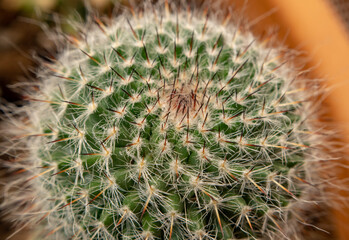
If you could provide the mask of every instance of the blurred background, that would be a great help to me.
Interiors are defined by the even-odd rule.
[[[325,79],[324,84],[331,88],[323,104],[328,108],[327,120],[338,127],[339,135],[335,138],[349,145],[349,0],[223,0],[225,6],[230,6],[250,24],[250,28],[258,37],[264,34],[270,29],[275,29],[276,35],[280,42],[286,46],[300,51],[299,61],[302,65],[306,59],[305,69],[312,69],[309,73],[309,77]],[[84,18],[87,11],[83,0],[0,0],[0,97],[1,101],[20,102],[21,98],[9,85],[35,77],[35,68],[37,64],[37,60],[55,52],[55,45],[47,36],[47,29],[58,27],[56,21],[61,21],[60,26],[65,33],[73,33],[66,20]],[[329,219],[324,220],[330,222],[335,232],[327,239],[349,239],[349,209],[342,208],[338,210],[329,210]],[[128,0],[86,0],[92,8],[103,14],[111,14],[114,4],[128,4]],[[11,224],[2,222],[0,214],[0,240],[6,238],[11,231]],[[336,170],[341,178],[349,177],[349,170],[345,167]],[[11,238],[16,240],[25,239],[27,233],[23,232]],[[344,189],[340,194],[349,198],[348,190]],[[343,156],[342,162],[346,163],[349,150]]]

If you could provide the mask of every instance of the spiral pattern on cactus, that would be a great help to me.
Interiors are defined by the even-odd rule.
[[[304,93],[304,86],[295,80],[300,74],[283,61],[279,50],[269,46],[268,40],[260,41],[250,33],[240,31],[239,26],[229,23],[229,19],[216,19],[205,12],[188,10],[172,11],[166,2],[162,7],[137,13],[124,13],[106,22],[96,17],[93,24],[84,27],[85,34],[80,37],[66,36],[66,45],[54,62],[44,65],[38,74],[41,82],[27,92],[28,106],[16,110],[26,114],[20,121],[17,136],[26,152],[17,167],[28,176],[23,183],[22,193],[27,190],[27,195],[16,194],[15,203],[30,199],[35,203],[23,211],[22,218],[39,225],[45,222],[49,229],[46,236],[52,238],[101,239],[232,239],[270,237],[286,237],[285,227],[293,203],[300,200],[302,186],[308,177],[303,167],[311,143],[309,135],[311,128],[304,111],[307,97]]]

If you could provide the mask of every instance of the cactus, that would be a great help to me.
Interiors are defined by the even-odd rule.
[[[63,49],[51,63],[44,63],[38,73],[39,82],[28,86],[24,94],[29,103],[22,107],[10,107],[6,110],[14,126],[6,133],[13,136],[9,152],[16,152],[16,160],[9,163],[12,170],[16,170],[15,179],[8,187],[8,196],[2,206],[18,214],[17,222],[36,226],[44,237],[62,239],[204,239],[285,238],[296,232],[290,224],[294,211],[293,206],[303,202],[302,195],[312,176],[307,161],[313,150],[309,147],[316,144],[312,135],[313,127],[309,120],[309,97],[303,83],[294,79],[302,75],[280,59],[281,50],[269,47],[269,41],[259,41],[250,33],[242,32],[226,18],[212,17],[202,10],[173,10],[166,1],[162,6],[131,14],[126,12],[105,22],[94,16],[94,22],[82,27],[84,33],[79,37],[66,36]]]

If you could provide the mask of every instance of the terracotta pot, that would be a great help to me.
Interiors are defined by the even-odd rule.
[[[326,84],[332,88],[325,103],[329,108],[329,115],[337,125],[339,131],[343,134],[339,138],[343,139],[344,143],[349,143],[349,35],[342,22],[332,5],[327,0],[252,0],[248,2],[243,0],[228,0],[227,3],[235,6],[237,10],[244,9],[243,15],[251,21],[258,20],[252,29],[257,35],[263,34],[266,29],[277,26],[279,29],[277,36],[279,40],[283,42],[288,47],[302,51],[309,60],[305,68],[311,68],[310,77],[324,79]],[[349,207],[341,207],[341,209],[337,209],[332,210],[338,238],[343,240],[348,239],[349,233]],[[343,179],[349,177],[349,170],[338,169],[338,176]],[[349,198],[348,190],[344,190],[340,194],[345,197]],[[346,156],[343,156],[342,163],[346,163]]]

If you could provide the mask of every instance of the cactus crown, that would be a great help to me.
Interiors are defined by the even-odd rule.
[[[257,238],[263,236],[284,236],[283,224],[289,216],[291,204],[300,197],[300,185],[306,177],[302,167],[308,148],[308,124],[304,116],[303,89],[293,81],[298,73],[284,66],[279,59],[280,52],[268,46],[268,41],[260,42],[250,34],[240,32],[238,27],[225,20],[212,19],[202,12],[182,11],[173,14],[166,3],[165,7],[132,15],[125,13],[104,23],[98,17],[83,38],[68,37],[69,43],[54,62],[39,72],[41,80],[37,91],[26,94],[30,104],[22,111],[26,112],[25,133],[25,147],[29,152],[24,159],[30,166],[25,167],[28,177],[23,185],[31,191],[24,197],[34,199],[30,217],[31,223],[48,222],[50,237],[69,236],[75,239],[212,239]]]

